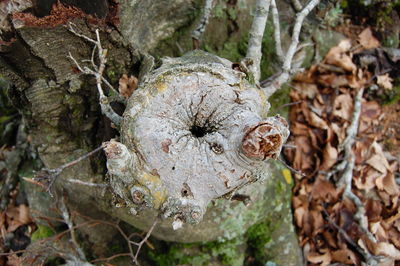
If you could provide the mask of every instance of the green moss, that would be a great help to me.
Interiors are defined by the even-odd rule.
[[[217,4],[213,9],[213,14],[215,18],[222,19],[226,19],[227,17],[226,12],[223,10],[225,9],[223,5],[221,4]]]
[[[275,53],[275,44],[272,37],[274,30],[273,25],[271,21],[268,21],[266,27],[263,37],[262,46],[262,57],[260,65],[261,69],[261,80],[267,79],[269,77],[273,74],[275,73],[275,69],[273,69],[273,63],[277,63],[277,57]],[[246,48],[247,50],[247,46],[246,44]]]
[[[38,229],[32,234],[31,239],[32,242],[43,239],[48,238],[54,235],[55,233],[55,231],[49,227],[42,225],[38,224]]]
[[[270,102],[271,106],[271,112],[268,114],[271,116],[279,114],[280,115],[284,117],[288,117],[289,108],[288,107],[284,107],[284,105],[290,102],[290,98],[289,94],[290,90],[290,88],[291,87],[283,85],[285,86],[272,95],[268,100]]]
[[[224,265],[242,265],[244,257],[244,253],[239,251],[240,247],[243,243],[243,239],[238,238],[222,242],[215,241],[204,244],[199,243],[189,244],[182,244],[178,243],[169,245],[167,252],[150,251],[149,256],[156,264],[161,266],[174,265],[207,265],[211,261],[218,261]]]
[[[385,104],[393,104],[397,103],[400,99],[400,79],[397,79],[398,81],[394,83],[395,85],[392,90],[388,91],[385,95],[382,96],[383,102]]]
[[[212,254],[213,257],[218,257],[223,264],[230,265],[242,265],[243,258],[243,254],[239,253],[238,250],[238,246],[242,245],[243,241],[244,240],[240,238],[236,238],[231,240],[223,242],[211,242],[205,245],[204,248],[205,251]]]
[[[273,231],[277,227],[276,222],[274,223],[267,219],[260,223],[256,224],[249,228],[247,232],[246,231],[247,242],[249,249],[250,254],[254,256],[257,261],[262,263],[268,260],[268,254],[265,253],[266,246],[273,241],[271,236]]]

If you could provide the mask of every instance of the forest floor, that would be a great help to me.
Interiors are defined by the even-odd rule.
[[[394,81],[400,70],[399,56],[391,54],[389,50],[381,48],[380,42],[373,36],[371,30],[367,28],[351,39],[343,40],[329,51],[323,61],[296,75],[293,80],[291,94],[292,104],[289,115],[291,127],[291,136],[289,142],[293,148],[285,151],[286,157],[294,169],[295,183],[292,202],[295,223],[298,229],[299,241],[309,265],[329,265],[333,263],[360,265],[362,261],[371,264],[376,261],[380,265],[400,265],[400,177],[399,173],[400,157],[400,102],[394,96],[399,89],[394,86]]]

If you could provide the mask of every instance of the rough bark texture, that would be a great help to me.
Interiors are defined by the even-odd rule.
[[[103,47],[109,51],[105,77],[115,84],[124,73],[146,73],[146,52],[159,46],[161,41],[194,19],[195,1],[120,1],[118,10],[118,23],[110,24],[110,12],[104,11],[106,6],[112,6],[113,2],[98,1],[94,12],[85,11],[108,19],[107,23],[84,14],[79,18],[69,9],[62,10],[48,21],[39,25],[36,18],[19,15],[17,19],[10,15],[12,29],[2,36],[0,66],[1,75],[12,82],[11,98],[27,120],[33,143],[37,149],[41,160],[47,168],[55,168],[88,152],[117,134],[110,126],[110,122],[101,115],[95,85],[92,79],[81,75],[67,56],[69,51],[78,60],[89,59],[93,48],[91,44],[69,32],[65,26],[65,18],[72,19],[78,31],[88,36],[93,36],[93,29],[100,28]],[[226,186],[236,187],[246,182],[238,181],[240,169],[235,169],[238,175],[225,180],[221,175],[218,179],[218,188],[205,197],[199,208],[203,221],[198,224],[186,224],[179,230],[172,230],[171,223],[178,212],[171,214],[172,218],[156,227],[153,236],[170,241],[190,242],[233,239],[243,234],[248,227],[266,218],[275,222],[275,216],[280,215],[272,232],[289,232],[277,239],[285,241],[285,248],[272,247],[278,255],[270,257],[283,259],[286,252],[292,253],[290,265],[298,265],[297,243],[291,222],[289,201],[290,187],[284,180],[278,168],[274,164],[256,163],[259,164],[257,178],[265,181],[251,184],[234,192],[250,196],[252,203],[247,207],[241,202],[217,198],[227,193]],[[117,217],[140,229],[147,230],[159,211],[151,209],[135,210],[140,212],[140,217],[129,212],[129,203],[121,199],[122,191],[132,187],[105,175],[105,157],[99,154],[64,171],[56,183],[56,189],[67,193],[70,207],[86,215],[105,220]],[[50,210],[56,206],[56,201],[36,187],[26,184],[31,206],[44,215],[53,216],[58,215]],[[179,185],[177,198],[192,194],[196,200],[202,182],[196,179],[179,180]],[[193,162],[188,161],[189,166],[171,163],[164,166],[169,169],[158,179],[165,183],[164,175],[177,171],[181,177],[185,174],[184,167],[191,168]],[[265,118],[266,102],[260,97],[256,102],[249,104],[248,108],[258,108],[255,124]],[[111,181],[114,191],[99,187],[89,187],[68,182],[72,178],[94,183],[107,183]],[[211,156],[218,157],[218,145],[210,146],[215,140],[210,138],[207,144],[197,143]],[[168,144],[168,139],[164,138],[164,146],[161,142],[158,161],[166,151],[177,152],[181,147]],[[127,124],[121,141],[131,149],[139,143],[130,143],[129,128]],[[130,101],[128,109],[144,103],[138,93]],[[233,100],[235,96],[232,89],[218,104],[223,107],[223,102]],[[35,7],[42,16],[49,14],[45,7]],[[111,239],[115,232],[104,235],[104,241]],[[162,202],[152,201],[153,205],[161,208]],[[218,168],[211,170],[201,167],[209,175]],[[214,75],[213,71],[206,70],[203,75]],[[229,140],[224,141],[229,144],[222,149],[230,151]],[[138,123],[142,130],[147,130],[144,123]],[[193,154],[186,154],[181,160],[185,160]],[[157,91],[164,89],[161,81]],[[189,144],[195,146],[197,141],[193,139]],[[154,176],[153,169],[145,169]],[[249,93],[259,93],[252,89]],[[181,71],[177,76],[184,77]],[[161,162],[153,161],[154,166]],[[11,10],[10,14],[19,10]],[[167,186],[168,193],[172,190]]]

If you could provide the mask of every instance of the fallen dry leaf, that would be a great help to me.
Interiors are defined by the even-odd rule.
[[[121,78],[119,80],[119,91],[120,95],[127,99],[128,98],[132,95],[133,91],[137,88],[138,84],[138,80],[136,77],[132,76],[131,76],[128,78],[127,74],[123,74]]]
[[[323,159],[322,163],[320,167],[320,170],[325,170],[325,171],[331,168],[336,162],[338,157],[338,153],[337,149],[331,146],[330,142],[328,142],[323,151]]]
[[[310,253],[308,254],[307,259],[308,261],[313,263],[318,264],[322,266],[329,265],[332,259],[331,256],[330,252],[329,251],[324,254],[312,253]]]
[[[6,266],[19,266],[23,265],[23,262],[22,257],[18,257],[16,254],[12,254],[12,255],[7,256],[7,262]]]
[[[347,249],[342,249],[334,251],[331,254],[333,261],[342,263],[347,264],[354,264],[358,265],[358,263],[354,263],[358,261],[358,260],[355,254],[351,250]]]
[[[390,77],[388,73],[383,75],[377,76],[377,84],[381,87],[388,90],[392,90],[393,88],[393,83],[392,85],[393,79],[391,78]]]
[[[351,119],[353,110],[353,101],[352,97],[348,94],[342,94],[337,97],[336,97],[334,101],[333,112],[332,111],[333,116],[342,118],[342,119],[350,121],[349,120]]]
[[[347,39],[346,40],[342,40],[338,45],[330,49],[325,58],[325,62],[328,64],[331,64],[341,68],[345,70],[346,71],[354,73],[355,72],[357,68],[355,64],[353,62],[351,56],[347,54],[347,53],[351,47],[351,41]]]
[[[374,223],[370,223],[370,229],[371,233],[375,235],[376,239],[379,241],[387,241],[388,239],[388,237],[385,229],[382,227],[381,222],[376,222]]]
[[[28,224],[32,222],[32,218],[30,216],[29,211],[29,207],[23,204],[21,204],[21,205],[9,208],[6,211],[7,223],[8,225],[7,232],[12,232],[16,230],[20,226]]]
[[[376,180],[376,184],[379,189],[382,190],[386,191],[390,196],[398,196],[400,195],[400,191],[399,187],[396,182],[394,176],[394,174],[389,172],[383,177],[377,178]]]
[[[365,162],[370,165],[384,175],[386,175],[387,171],[390,171],[390,167],[388,162],[383,152],[381,145],[374,141],[371,146],[373,155]]]
[[[370,28],[368,27],[361,32],[358,37],[359,37],[359,41],[362,46],[366,49],[372,49],[380,47],[380,42],[374,37]]]
[[[387,256],[394,259],[399,260],[400,260],[400,250],[398,249],[392,244],[384,242],[380,242],[373,245],[374,248],[373,253],[376,255],[382,255]]]

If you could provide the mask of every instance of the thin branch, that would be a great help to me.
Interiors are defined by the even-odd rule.
[[[140,251],[143,245],[148,239],[151,235],[155,227],[158,222],[158,219],[156,219],[153,223],[149,230],[148,231],[146,235],[142,240],[141,242],[137,243],[135,243],[138,247],[135,254],[134,259],[134,261],[137,265],[138,263],[137,259]]]
[[[284,58],[284,56],[282,48],[281,41],[280,26],[279,15],[277,7],[275,0],[272,0],[271,3],[272,20],[274,25],[274,34],[275,48],[278,58],[280,62],[283,62]]]
[[[92,187],[97,187],[104,188],[109,187],[109,184],[103,183],[95,183],[87,182],[76,179],[67,179],[69,180],[65,180],[68,182],[81,185]]]
[[[268,16],[269,8],[272,0],[257,0],[255,13],[249,35],[250,36],[248,46],[246,57],[246,61],[250,61],[247,64],[251,75],[252,75],[256,84],[258,84],[261,75],[260,66],[261,59],[262,55],[262,41],[265,29]]]
[[[352,150],[353,145],[358,132],[359,119],[360,119],[362,103],[362,98],[364,90],[362,87],[357,93],[355,97],[354,104],[354,109],[351,123],[346,131],[346,138],[343,143],[339,148],[339,151],[344,151],[344,158],[343,160],[345,167],[344,171],[340,179],[337,183],[338,187],[344,186],[345,190],[344,191],[343,196],[348,198],[355,204],[357,211],[354,217],[358,222],[359,225],[362,230],[372,242],[376,243],[377,241],[373,234],[369,231],[368,226],[368,221],[366,217],[366,211],[364,206],[360,199],[352,191],[352,184],[353,172],[355,164],[355,156]]]
[[[280,162],[286,167],[294,173],[299,175],[303,177],[307,177],[307,175],[306,175],[302,172],[299,170],[297,170],[290,166],[283,160],[281,158],[277,158],[278,161]]]
[[[193,32],[192,31],[193,47],[194,49],[198,49],[199,47],[200,41],[203,34],[205,30],[208,23],[209,17],[211,13],[212,8],[213,0],[205,0],[205,6],[204,4],[203,14],[197,26]]]
[[[46,192],[48,192],[52,197],[51,189],[53,185],[57,179],[64,169],[71,167],[84,160],[88,158],[99,151],[103,149],[103,147],[101,146],[88,153],[83,155],[78,158],[59,167],[55,169],[50,169],[44,168],[39,171],[33,179],[32,182],[27,178],[25,178],[26,181],[39,185],[45,188],[46,188]]]
[[[99,100],[102,112],[105,115],[116,125],[119,126],[123,118],[113,110],[107,97],[106,97],[102,88],[102,82],[105,82],[107,86],[111,88],[118,95],[116,91],[111,85],[103,76],[103,73],[105,69],[107,60],[107,49],[103,49],[100,38],[99,31],[97,28],[95,32],[96,34],[96,40],[90,38],[84,35],[77,32],[76,31],[73,26],[76,26],[72,23],[69,23],[68,30],[77,36],[82,38],[96,45],[95,46],[92,52],[91,63],[94,69],[94,70],[87,67],[81,67],[75,58],[74,58],[70,52],[68,57],[69,57],[83,74],[92,75],[95,77],[98,91],[99,95]],[[99,62],[98,66],[94,61],[94,53],[96,49]]]
[[[299,38],[302,26],[305,18],[314,8],[320,1],[321,0],[311,0],[304,8],[301,12],[296,15],[296,19],[292,35],[292,40],[287,52],[285,56],[285,58],[283,66],[283,71],[289,73],[294,55],[297,50],[297,47],[299,42]]]
[[[61,200],[59,202],[59,208],[61,212],[61,214],[65,222],[70,230],[71,239],[74,246],[79,256],[79,257],[82,261],[86,261],[86,257],[83,251],[79,245],[77,241],[73,222],[67,207],[65,203],[65,199],[64,194],[61,198]]]
[[[282,72],[270,83],[268,83],[268,86],[264,88],[268,97],[272,95],[276,91],[285,83],[289,80],[290,76],[292,73],[292,64],[293,58],[298,48],[300,32],[305,18],[314,8],[321,0],[310,0],[300,13],[297,13],[292,35],[292,39],[288,49],[284,57],[282,68]]]
[[[347,154],[351,153],[351,149],[355,141],[358,131],[359,120],[360,118],[362,106],[362,100],[364,89],[365,88],[361,88],[357,93],[355,97],[353,111],[352,121],[346,131],[346,137],[342,144],[341,146],[340,144],[339,151],[340,151],[344,150],[346,155]]]
[[[369,261],[371,259],[372,255],[367,251],[366,251],[360,247],[357,243],[355,243],[352,239],[347,233],[347,232],[334,222],[329,215],[329,214],[324,208],[322,211],[326,220],[328,221],[328,223],[335,227],[338,231],[343,237],[349,245],[350,245],[359,253],[364,257],[365,261]]]
[[[119,257],[124,257],[131,256],[131,254],[129,253],[118,253],[120,254],[116,254],[111,256],[107,258],[101,258],[92,260],[91,263],[102,262],[108,262]]]
[[[299,0],[291,0],[291,2],[296,12],[300,12],[303,8],[303,7]]]

